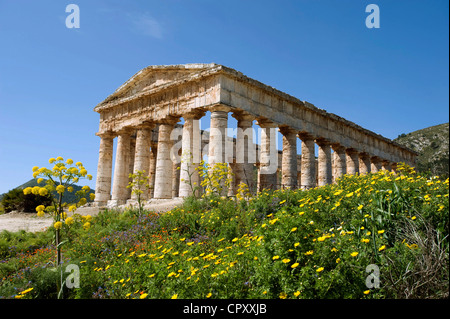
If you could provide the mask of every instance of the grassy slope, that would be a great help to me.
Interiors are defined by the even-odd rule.
[[[395,141],[419,153],[416,164],[419,171],[429,171],[434,175],[442,175],[449,176],[449,123],[445,123],[439,125],[433,126],[412,132],[407,134],[403,134],[394,140]]]
[[[440,242],[441,248],[434,247],[437,231],[442,236],[448,235],[448,180],[431,180],[416,174],[399,176],[381,172],[374,175],[345,177],[338,184],[305,191],[282,191],[264,192],[247,202],[212,196],[200,201],[188,200],[183,206],[161,215],[148,213],[138,219],[130,211],[123,214],[107,211],[95,217],[89,230],[84,230],[81,224],[71,229],[70,240],[63,248],[65,262],[79,265],[81,272],[81,288],[65,292],[68,297],[97,298],[209,298],[401,298],[406,296],[419,298],[448,295],[448,239]],[[0,277],[6,277],[0,284],[0,296],[13,297],[20,289],[35,288],[27,297],[44,298],[54,293],[54,277],[44,266],[55,258],[53,254],[45,249],[26,255],[15,254],[0,265]],[[381,288],[368,289],[366,285],[366,265],[377,265],[381,275]],[[16,270],[21,268],[32,267],[27,271]],[[414,288],[428,280],[428,284]]]

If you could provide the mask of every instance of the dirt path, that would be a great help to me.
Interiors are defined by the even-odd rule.
[[[15,211],[6,214],[0,215],[0,231],[7,230],[11,232],[15,232],[22,230],[32,232],[43,231],[52,224],[52,217],[39,217],[33,213],[24,213]],[[179,198],[173,199],[151,199],[144,207],[149,210],[153,210],[157,212],[165,212],[181,204],[183,200]],[[95,207],[83,207],[74,212],[83,215],[89,215],[93,216],[99,213],[99,209]],[[119,209],[123,209],[127,206],[120,206]],[[71,213],[68,214],[70,217]]]

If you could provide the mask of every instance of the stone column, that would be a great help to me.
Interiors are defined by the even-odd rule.
[[[201,142],[200,129],[198,120],[204,115],[204,112],[193,112],[195,113],[190,113],[183,116],[185,121],[183,126],[182,141],[182,149],[181,164],[179,174],[180,178],[179,187],[179,197],[187,197],[192,195],[192,189],[199,185],[200,185],[199,173],[196,169],[201,160]],[[190,183],[192,184],[192,188],[191,187]]]
[[[330,144],[328,141],[321,139],[317,139],[316,142],[318,146],[318,186],[323,186],[332,183],[332,164],[331,149]]]
[[[398,173],[397,164],[398,163],[394,162],[392,163],[391,164],[391,170],[394,174],[395,175],[399,174]]]
[[[274,122],[258,120],[258,124],[261,128],[260,160],[259,173],[259,191],[262,191],[264,189],[276,189],[277,183],[278,155],[278,151],[276,147],[276,135],[277,131],[276,129],[277,125]]]
[[[363,153],[359,153],[358,160],[359,158],[359,172],[361,175],[365,174],[370,173],[371,170],[370,157],[367,153],[361,152]]]
[[[161,199],[165,199],[172,198],[172,188],[173,168],[173,164],[171,156],[171,148],[173,145],[173,141],[171,141],[170,136],[175,124],[177,123],[178,119],[168,118],[161,121],[159,127],[157,153],[155,176],[154,198]]]
[[[389,161],[387,160],[383,160],[382,163],[382,170],[390,171],[391,169],[391,165]]]
[[[345,174],[346,174],[347,169],[346,164],[346,155],[345,148],[341,145],[337,143],[333,143],[332,147],[334,151],[333,175],[333,182],[336,182],[338,178]]]
[[[371,168],[371,172],[374,173],[378,172],[381,168],[381,165],[380,158],[379,158],[375,156],[370,158]]]
[[[112,194],[112,205],[115,206],[125,204],[128,195],[128,191],[126,187],[128,185],[129,173],[130,149],[131,129],[122,129],[118,134],[117,149],[116,154],[114,174]]]
[[[111,133],[97,133],[96,135],[100,137],[100,143],[98,165],[96,181],[95,194],[95,206],[105,206],[110,199],[111,189],[112,166],[113,154],[113,145],[114,135]]]
[[[228,186],[227,195],[228,196],[230,197],[236,195],[236,190],[238,189],[238,185],[236,182],[236,172],[237,164],[235,163],[229,163],[228,166],[228,174],[227,178],[230,179],[231,182],[229,188]]]
[[[236,149],[236,159],[232,168],[234,175],[235,188],[238,188],[240,183],[245,183],[253,194],[256,190],[256,188],[253,168],[256,161],[256,146],[253,142],[253,129],[252,125],[253,115],[236,112],[231,115],[237,119]]]
[[[316,182],[315,177],[316,176],[315,169],[315,145],[313,137],[312,137],[306,133],[299,133],[298,135],[301,140],[301,151],[302,155],[301,170],[301,189],[307,189],[315,187]]]
[[[225,106],[219,105],[220,106],[215,106],[210,109],[211,113],[210,130],[209,140],[208,155],[208,162],[210,166],[211,172],[215,164],[227,162],[227,153],[230,151],[226,149],[227,145],[227,140],[226,138],[227,134],[228,112],[230,108]],[[225,188],[225,176],[221,183],[222,190],[221,195],[224,196],[227,194],[227,190]]]
[[[281,189],[290,188],[292,189],[297,188],[297,136],[296,131],[287,127],[280,127],[280,131],[282,135],[282,148],[281,171]]]
[[[228,107],[219,105],[214,107],[210,109],[211,113],[210,130],[209,143],[208,158],[208,162],[211,166],[217,163],[226,163],[225,152],[226,138],[227,134],[228,112],[231,109]]]
[[[180,185],[180,171],[181,163],[177,163],[176,161],[173,161],[172,172],[172,198],[179,197]]]
[[[347,174],[351,175],[355,174],[359,172],[359,163],[358,152],[355,150],[351,148],[347,149],[346,150],[346,158]]]
[[[143,174],[148,176],[149,172],[150,162],[150,148],[152,132],[153,125],[147,124],[147,125],[138,126],[136,138],[135,154],[133,174],[137,174],[138,170],[145,173]],[[144,192],[141,195],[141,200],[147,200],[149,193],[148,189],[144,186],[140,189]],[[132,199],[137,199],[136,195],[132,193]]]
[[[297,155],[297,186],[298,188],[301,184],[301,155]]]
[[[153,198],[154,196],[155,177],[156,173],[156,166],[157,150],[157,146],[156,142],[155,144],[152,143],[150,151],[149,166],[148,171],[149,169],[149,198]]]
[[[130,177],[129,176],[133,173],[134,169],[135,152],[136,146],[136,138],[132,136],[130,138],[130,151],[128,163],[128,168],[129,166],[128,172],[128,182],[131,182],[132,182],[133,179]],[[126,195],[127,200],[131,198],[132,193],[132,189],[127,187],[127,196]],[[127,182],[127,186],[128,186],[128,183]]]

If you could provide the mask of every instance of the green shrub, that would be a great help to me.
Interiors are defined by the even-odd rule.
[[[50,195],[43,196],[39,195],[32,194],[24,195],[22,189],[16,189],[11,190],[3,196],[1,203],[5,212],[10,212],[14,210],[28,212],[35,212],[35,208],[40,205],[49,205],[52,203]]]

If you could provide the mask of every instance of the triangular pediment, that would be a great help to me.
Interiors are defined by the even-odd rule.
[[[93,110],[96,111],[108,104],[124,99],[149,92],[156,88],[159,88],[169,84],[192,78],[208,69],[211,69],[220,66],[214,63],[206,64],[197,64],[170,65],[150,66],[139,71],[128,80],[103,101],[97,105]]]

